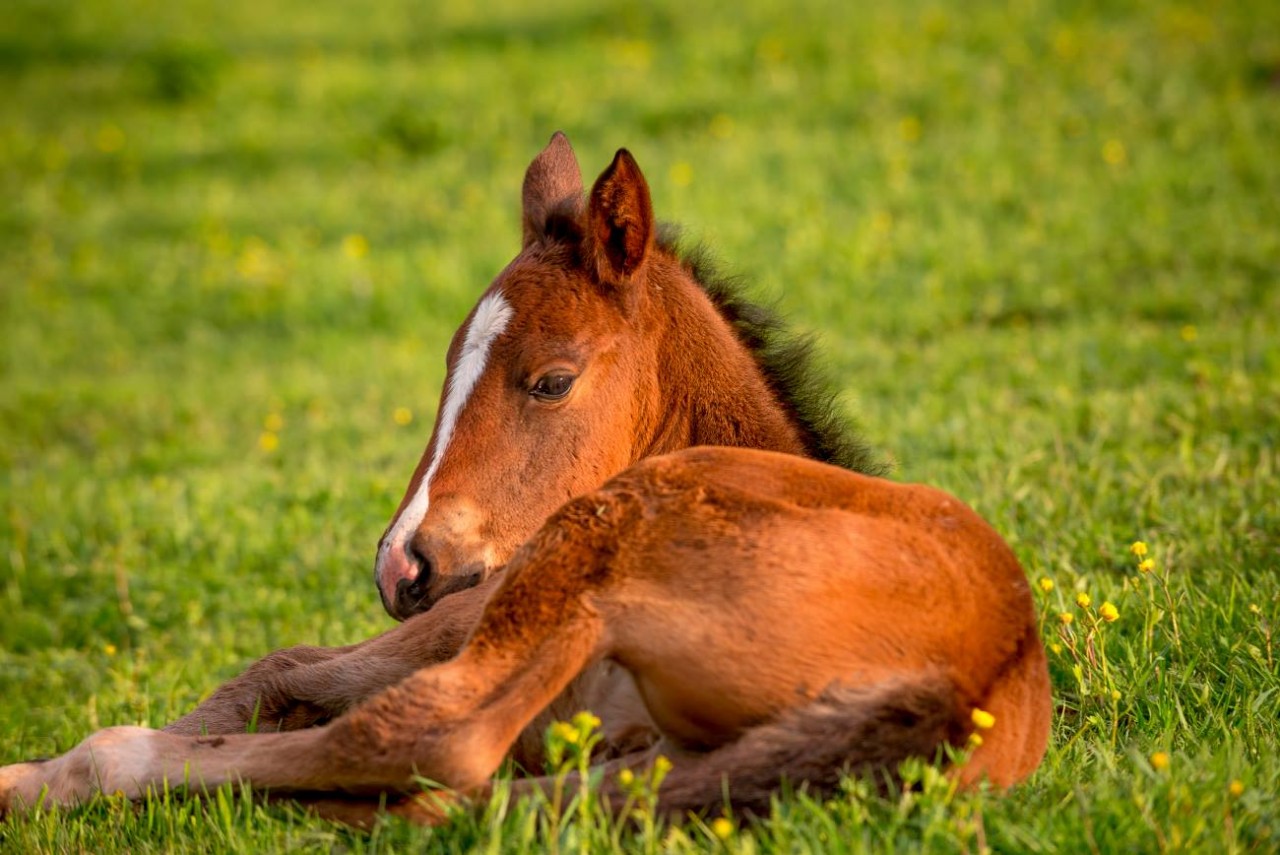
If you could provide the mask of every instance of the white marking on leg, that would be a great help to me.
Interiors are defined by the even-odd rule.
[[[447,390],[438,423],[437,436],[433,457],[412,499],[395,521],[388,536],[383,541],[377,561],[377,576],[380,584],[385,555],[393,548],[400,548],[421,524],[429,507],[429,486],[448,448],[459,417],[487,366],[487,360],[493,341],[504,331],[514,312],[501,292],[495,292],[483,298],[477,306],[465,336],[461,352],[447,382]]]

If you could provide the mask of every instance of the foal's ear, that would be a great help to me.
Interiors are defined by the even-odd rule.
[[[590,194],[584,247],[587,263],[593,266],[600,281],[619,284],[629,281],[642,266],[649,255],[654,240],[654,219],[649,189],[638,164],[626,149],[619,149],[610,165],[597,180]]]
[[[523,245],[526,247],[543,236],[549,215],[558,210],[576,219],[582,204],[583,185],[578,161],[566,136],[558,130],[544,149],[529,166],[524,179],[522,193],[522,223]]]

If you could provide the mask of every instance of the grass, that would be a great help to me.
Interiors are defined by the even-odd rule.
[[[395,824],[357,835],[226,789],[207,802],[160,798],[135,809],[111,801],[0,825],[0,848],[16,851],[319,851],[595,849],[1137,851],[1273,851],[1280,842],[1280,688],[1272,634],[1280,615],[1280,86],[1280,8],[1273,3],[1047,2],[876,7],[748,2],[730,11],[700,4],[496,3],[486,7],[229,0],[175,4],[9,0],[0,20],[0,496],[0,763],[66,749],[99,725],[165,723],[254,658],[288,643],[350,643],[387,627],[369,580],[374,545],[430,432],[447,337],[518,244],[518,187],[525,165],[555,128],[567,130],[591,175],[625,144],[648,172],[660,216],[680,221],[815,333],[873,442],[899,462],[893,477],[937,483],[971,502],[1010,539],[1032,578],[1055,583],[1041,598],[1058,706],[1051,749],[1037,775],[1009,796],[956,795],[934,779],[900,800],[872,800],[856,786],[826,804],[792,794],[761,824],[615,827],[588,803],[562,809],[500,801],[435,833]],[[1141,574],[1129,545],[1146,541],[1156,570]],[[1113,624],[1097,618],[1105,600],[1120,614]]]

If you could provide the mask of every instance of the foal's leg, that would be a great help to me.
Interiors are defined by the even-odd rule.
[[[0,812],[37,803],[43,788],[48,787],[47,804],[73,804],[101,791],[137,797],[166,784],[212,787],[239,780],[277,791],[336,792],[357,795],[402,794],[413,789],[418,775],[466,793],[480,785],[495,771],[522,728],[603,650],[604,627],[591,601],[594,588],[607,576],[606,563],[611,550],[560,526],[537,538],[520,563],[509,568],[469,643],[453,661],[421,670],[328,725],[298,732],[194,737],[135,728],[114,728],[99,732],[60,758],[41,764],[20,764],[0,769]]]
[[[295,730],[335,718],[362,701],[403,680],[418,669],[454,658],[479,619],[483,606],[500,578],[496,575],[475,587],[446,597],[428,612],[419,614],[376,637],[352,646],[329,648],[298,646],[277,651],[250,666],[245,672],[220,687],[193,711],[163,728],[168,732],[191,735],[243,733],[252,722],[259,731]]]

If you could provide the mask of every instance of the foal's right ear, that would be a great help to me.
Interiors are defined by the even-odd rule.
[[[522,226],[523,246],[527,247],[544,235],[549,215],[558,210],[576,219],[581,208],[583,189],[580,167],[567,137],[558,130],[544,149],[528,167],[523,183],[522,198]]]
[[[610,165],[597,180],[590,195],[584,244],[585,256],[602,282],[621,284],[630,280],[640,269],[648,257],[654,240],[654,217],[649,189],[637,162],[626,149],[619,149]]]

